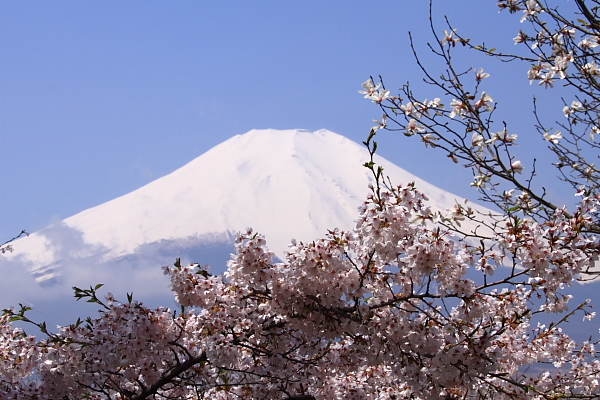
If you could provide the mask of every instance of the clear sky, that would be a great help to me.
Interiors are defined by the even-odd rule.
[[[382,116],[377,107],[356,92],[369,76],[383,75],[393,92],[407,81],[415,82],[425,98],[434,98],[438,93],[418,83],[422,78],[408,45],[408,31],[412,31],[421,54],[435,72],[443,68],[429,57],[425,43],[431,40],[427,1],[184,1],[20,2],[0,0],[0,238],[8,239],[23,229],[33,232],[49,224],[129,192],[176,169],[230,137],[257,128],[331,130],[359,142],[366,138],[373,119]],[[531,97],[542,90],[528,85],[525,65],[502,65],[463,50],[465,67],[484,68],[493,75],[486,83],[489,92],[500,105],[499,117],[509,120],[509,129],[534,144],[524,154],[544,147],[531,128]],[[477,0],[435,1],[434,12],[438,32],[445,28],[442,16],[447,15],[461,34],[494,47],[514,50],[512,38],[519,32],[519,16],[496,12],[495,2]],[[424,148],[416,138],[406,139],[399,134],[382,133],[380,154],[431,183],[465,197],[477,197],[469,185],[471,173],[449,162],[445,157]]]

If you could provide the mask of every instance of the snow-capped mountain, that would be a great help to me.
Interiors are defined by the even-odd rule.
[[[159,266],[172,263],[176,257],[182,257],[183,261],[213,265],[213,271],[222,272],[233,248],[234,234],[249,227],[265,235],[269,247],[282,259],[291,239],[309,241],[324,236],[329,228],[351,229],[358,214],[357,209],[369,191],[368,184],[373,178],[363,165],[370,157],[365,147],[326,129],[313,132],[298,130],[254,130],[242,135],[237,135],[200,156],[179,169],[130,193],[75,215],[15,243],[15,252],[0,260],[0,269],[27,271],[27,277],[5,279],[0,296],[1,307],[8,302],[23,301],[33,293],[21,293],[14,300],[7,295],[15,286],[37,287],[35,296],[57,287],[86,286],[102,282],[116,292],[133,290],[151,295],[168,292]],[[418,188],[428,196],[433,209],[444,211],[463,199],[431,185],[381,157],[375,161],[382,166],[392,182],[402,185],[415,180]]]
[[[363,165],[370,157],[363,146],[335,133],[325,130],[310,132],[298,130],[254,130],[242,135],[238,135],[219,145],[172,173],[126,195],[84,211],[14,243],[16,252],[0,257],[0,309],[20,303],[33,307],[30,317],[38,321],[46,321],[50,327],[74,322],[80,316],[93,315],[95,306],[73,300],[71,286],[84,288],[101,283],[118,298],[125,299],[125,293],[133,291],[136,298],[151,307],[176,306],[160,267],[172,263],[178,256],[184,261],[212,265],[215,273],[223,272],[233,248],[234,233],[250,227],[266,236],[268,246],[282,259],[291,238],[306,242],[324,236],[329,228],[351,229],[358,214],[357,208],[369,193],[368,184],[374,179]],[[444,211],[463,199],[427,183],[381,157],[375,157],[395,185],[414,181],[419,189],[428,196],[433,210]],[[596,296],[595,285],[579,285],[572,290],[582,299]],[[573,321],[569,326],[580,334],[587,334],[589,327]]]
[[[269,245],[281,259],[291,238],[310,240],[320,237],[330,228],[351,229],[360,203],[365,199],[372,176],[363,164],[370,157],[364,147],[338,134],[325,130],[310,132],[298,130],[255,130],[236,136],[217,146],[174,172],[130,193],[65,219],[63,223],[36,233],[18,243],[12,257],[20,256],[34,263],[33,270],[41,281],[53,275],[42,272],[66,256],[80,258],[101,254],[103,261],[117,260],[140,252],[150,245],[155,248],[176,247],[175,242],[186,248],[197,242],[208,243],[228,242],[236,232],[250,226],[265,235]],[[428,195],[434,209],[444,210],[463,199],[431,185],[381,157],[377,157],[377,163],[383,166],[393,182],[404,183],[415,181],[419,189]],[[76,235],[53,238],[52,232],[72,229]],[[76,241],[77,233],[81,233],[80,242],[73,249],[65,249],[66,242]]]

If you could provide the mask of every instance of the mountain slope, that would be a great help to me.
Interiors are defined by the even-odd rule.
[[[327,130],[312,132],[297,130],[254,130],[245,134],[236,136],[217,146],[179,169],[128,194],[84,211],[15,243],[16,252],[0,260],[0,268],[13,271],[29,271],[37,282],[60,287],[87,286],[100,282],[109,283],[114,290],[146,292],[150,295],[166,292],[166,285],[156,289],[156,279],[160,279],[160,266],[179,257],[188,262],[210,263],[222,271],[231,251],[235,233],[250,227],[266,236],[268,246],[282,259],[291,239],[308,241],[321,237],[331,228],[351,229],[358,214],[357,209],[368,193],[368,184],[373,178],[363,165],[370,157],[364,146]],[[430,197],[432,209],[444,211],[462,199],[427,183],[381,157],[375,159],[395,185],[415,181],[418,188]],[[0,307],[14,301],[9,294],[12,289],[4,287],[0,293]],[[6,281],[5,286],[33,285],[24,277],[18,282]],[[20,291],[15,299],[22,301],[23,297]]]
[[[369,171],[361,165],[370,157],[364,147],[330,131],[321,130],[314,133],[296,130],[254,130],[242,135],[238,135],[212,149],[181,168],[133,192],[82,212],[64,220],[65,225],[82,232],[85,244],[97,247],[80,252],[79,256],[102,249],[106,260],[133,254],[140,246],[161,241],[199,236],[211,237],[236,232],[250,226],[266,235],[270,247],[281,257],[292,237],[302,240],[310,240],[324,234],[326,230],[335,227],[350,229],[357,214],[356,209],[368,192],[367,185],[372,178]],[[377,162],[384,166],[386,174],[396,183],[416,182],[418,188],[429,196],[434,208],[445,209],[451,207],[460,198],[431,185],[378,156]],[[56,261],[55,252],[41,236],[35,235],[19,243],[17,255],[26,251],[31,259],[45,263]]]

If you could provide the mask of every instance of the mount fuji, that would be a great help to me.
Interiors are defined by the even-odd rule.
[[[128,194],[82,212],[15,242],[15,252],[0,257],[0,309],[21,303],[33,308],[28,317],[38,321],[46,321],[49,327],[68,324],[81,317],[93,314],[94,305],[73,302],[71,286],[83,288],[104,282],[103,291],[110,290],[118,299],[133,291],[135,298],[150,307],[177,307],[160,267],[180,257],[182,261],[213,265],[212,273],[222,273],[234,248],[233,241],[236,233],[249,227],[265,235],[268,246],[283,260],[290,239],[306,242],[324,236],[329,228],[352,229],[358,214],[357,208],[365,199],[373,178],[363,164],[370,159],[365,147],[326,129],[313,132],[298,130],[255,130],[229,139],[172,173]],[[381,157],[376,156],[375,160],[394,184],[416,183],[417,188],[427,195],[432,209],[444,211],[463,199],[429,184]],[[597,284],[568,288],[578,304],[587,298],[597,298]],[[589,336],[590,326],[580,320],[569,322],[569,329],[582,341]],[[475,207],[485,213],[490,212],[482,207]],[[468,230],[475,227],[462,225]]]
[[[120,294],[132,290],[145,299],[172,298],[159,268],[181,256],[182,261],[213,265],[213,272],[222,273],[232,250],[235,233],[250,227],[265,235],[269,247],[283,260],[290,239],[308,241],[324,236],[329,228],[351,229],[358,214],[357,208],[366,198],[369,182],[373,181],[372,173],[362,166],[370,157],[365,147],[328,130],[312,132],[300,130],[253,130],[245,134],[234,136],[177,170],[130,193],[77,214],[14,243],[15,252],[0,258],[0,268],[5,278],[0,284],[0,307],[18,303],[38,305],[54,301],[59,292],[69,292],[71,286],[87,287],[91,284],[104,283],[108,289]],[[376,156],[375,160],[395,185],[414,181],[419,189],[428,196],[433,210],[444,211],[464,199],[431,185],[381,157]]]

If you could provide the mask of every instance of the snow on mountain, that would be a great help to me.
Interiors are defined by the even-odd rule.
[[[269,246],[282,260],[291,238],[306,242],[324,236],[329,228],[351,229],[358,214],[357,208],[365,199],[372,176],[363,165],[370,157],[365,147],[326,129],[313,132],[297,130],[254,130],[242,135],[238,135],[219,145],[172,173],[128,194],[77,214],[14,243],[15,252],[0,257],[0,309],[21,303],[34,308],[28,315],[34,320],[47,322],[49,327],[71,323],[79,317],[93,315],[94,305],[73,300],[71,286],[86,288],[101,282],[118,298],[124,299],[126,292],[134,292],[134,296],[151,307],[176,306],[160,267],[181,256],[183,262],[198,262],[212,265],[215,273],[222,273],[233,247],[235,232],[251,227],[265,235]],[[394,184],[405,184],[414,181],[419,189],[428,196],[433,210],[444,211],[463,199],[431,185],[381,157],[375,159]],[[596,298],[596,285],[578,285],[568,289],[577,304],[587,298]],[[586,339],[590,328],[579,320],[569,323],[569,328],[579,338]]]
[[[217,273],[222,271],[231,251],[235,233],[249,226],[266,236],[268,246],[282,259],[291,239],[308,241],[321,237],[331,228],[351,229],[358,214],[357,209],[368,193],[368,183],[374,179],[363,165],[370,157],[365,147],[326,129],[313,132],[298,130],[253,130],[245,134],[236,136],[219,145],[177,170],[130,193],[79,213],[15,243],[15,252],[0,260],[0,270],[7,268],[30,271],[31,277],[5,280],[0,297],[0,306],[6,306],[5,301],[13,301],[6,286],[33,285],[28,279],[35,278],[40,291],[49,290],[50,286],[69,287],[75,285],[87,286],[100,282],[122,290],[133,288],[150,294],[167,291],[164,279],[160,280],[160,289],[154,289],[160,276],[160,267],[181,256],[185,261],[213,264]],[[376,162],[381,165],[394,184],[405,184],[414,180],[418,188],[428,196],[433,209],[444,211],[463,199],[431,185],[381,157],[376,157]]]

